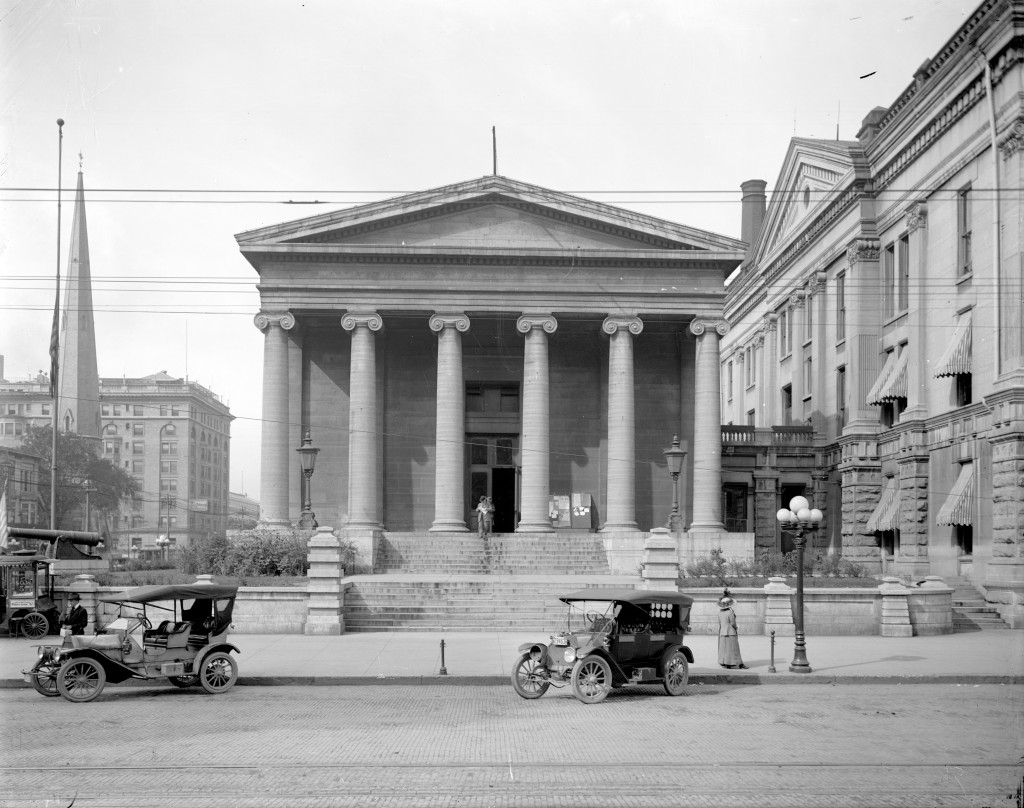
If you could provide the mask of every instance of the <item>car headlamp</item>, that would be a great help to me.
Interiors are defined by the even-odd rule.
[[[37,656],[41,658],[45,656],[47,652],[47,650],[44,646],[39,646],[37,650]]]
[[[572,664],[576,659],[576,653],[574,648],[569,647],[565,649],[563,656],[565,662]]]

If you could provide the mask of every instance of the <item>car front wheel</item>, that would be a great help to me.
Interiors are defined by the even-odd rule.
[[[104,669],[97,661],[87,658],[77,658],[68,661],[62,665],[57,675],[56,685],[61,696],[70,701],[78,703],[88,702],[98,697],[104,688],[106,678]]]
[[[671,696],[677,696],[682,695],[688,682],[688,662],[682,651],[676,650],[669,655],[663,666],[663,686],[666,693]]]
[[[34,689],[43,696],[52,697],[60,695],[57,688],[57,675],[60,667],[52,662],[41,663],[32,669],[30,676],[31,683]]]
[[[612,673],[609,663],[600,656],[590,656],[578,660],[574,665],[571,676],[572,689],[576,698],[585,703],[592,704],[602,701],[608,694],[612,687]]]
[[[549,681],[538,672],[541,667],[537,661],[533,659],[529,653],[523,653],[512,667],[511,678],[512,686],[517,694],[525,699],[535,699],[541,697],[548,689],[550,685]]]
[[[237,664],[231,655],[226,652],[214,652],[204,659],[199,676],[199,680],[202,687],[207,693],[216,694],[224,692],[231,688],[237,679]]]

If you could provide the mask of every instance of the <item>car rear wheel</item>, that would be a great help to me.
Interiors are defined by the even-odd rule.
[[[176,687],[184,689],[195,685],[198,681],[199,677],[196,675],[190,675],[186,676],[172,676],[168,677],[171,684]]]
[[[591,704],[600,702],[607,696],[612,687],[612,673],[609,663],[600,656],[590,656],[579,660],[574,665],[571,676],[572,689],[576,698],[585,703]]]
[[[102,691],[106,680],[105,672],[102,666],[94,660],[87,658],[77,658],[68,661],[62,665],[57,675],[57,688],[61,696],[70,701],[78,703],[88,702],[98,697]]]
[[[56,664],[50,662],[39,664],[33,668],[30,677],[31,683],[34,689],[43,696],[52,697],[60,695],[57,688],[57,675],[59,668]]]
[[[667,657],[663,666],[663,686],[666,693],[671,696],[677,696],[682,695],[688,682],[688,662],[681,650],[676,650]]]
[[[204,659],[199,676],[200,684],[207,693],[216,694],[224,692],[231,688],[237,679],[237,664],[231,655],[226,652],[214,652]]]
[[[47,618],[44,614],[37,612],[30,612],[23,617],[21,623],[21,630],[25,637],[32,639],[37,639],[46,635],[49,629],[49,622]]]
[[[512,667],[511,678],[512,686],[517,694],[525,699],[535,699],[541,697],[548,689],[550,685],[549,681],[538,673],[538,669],[541,667],[537,661],[533,659],[529,653],[523,653]]]

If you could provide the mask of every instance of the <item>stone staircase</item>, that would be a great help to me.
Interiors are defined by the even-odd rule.
[[[374,574],[346,578],[344,615],[346,631],[554,631],[563,619],[566,608],[557,598],[562,594],[590,587],[635,587],[641,582],[638,576],[611,576],[602,538],[597,534],[564,532],[548,534],[498,534],[482,540],[472,533],[387,534],[379,548]]]
[[[996,609],[988,604],[967,578],[953,578],[948,584],[954,588],[951,598],[952,606],[953,632],[968,632],[995,629],[1008,629],[1009,627],[1002,619]]]

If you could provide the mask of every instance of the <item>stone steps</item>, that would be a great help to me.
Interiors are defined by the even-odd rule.
[[[955,579],[951,584],[954,588],[951,598],[952,608],[952,623],[954,632],[966,632],[982,630],[1008,630],[1009,626],[1004,622],[996,609],[988,604],[970,582],[963,579]]]

